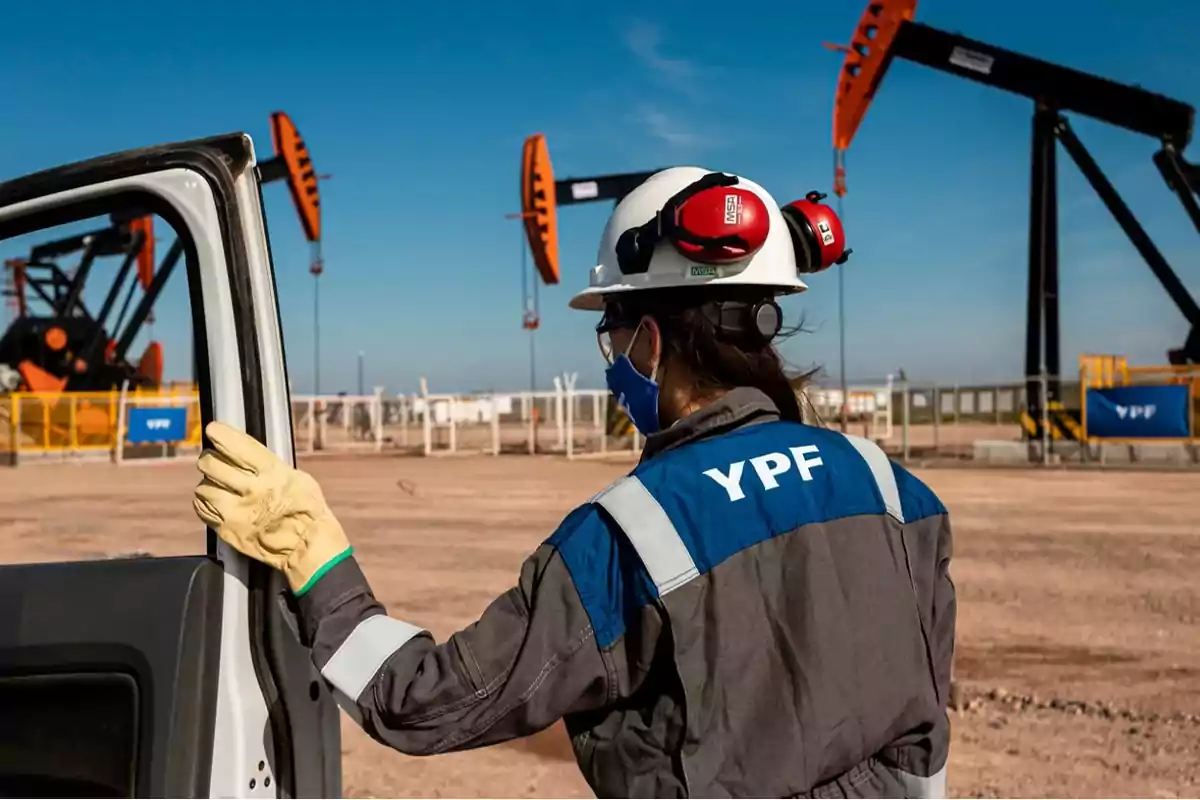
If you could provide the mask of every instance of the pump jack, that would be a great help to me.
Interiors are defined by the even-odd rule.
[[[1033,99],[1029,266],[1025,365],[1028,418],[1039,421],[1044,402],[1051,412],[1061,409],[1056,168],[1056,141],[1063,146],[1186,319],[1191,329],[1182,346],[1168,351],[1168,361],[1176,365],[1200,363],[1200,308],[1072,129],[1063,112],[1073,112],[1157,139],[1161,147],[1152,159],[1172,192],[1177,195],[1193,223],[1200,232],[1200,169],[1181,155],[1191,138],[1195,109],[1181,101],[953,34],[913,21],[917,0],[885,0],[868,4],[848,48],[834,46],[846,52],[834,102],[833,145],[838,156],[848,148],[892,60],[900,58]],[[1042,398],[1039,373],[1048,375],[1046,397]],[[1026,425],[1027,434],[1039,437],[1038,425]],[[835,180],[841,185],[845,176],[839,167]]]
[[[523,145],[520,180],[522,212],[509,217],[522,219],[525,242],[533,258],[536,274],[530,277],[525,259],[525,249],[522,245],[523,328],[530,332],[530,374],[531,391],[536,389],[535,355],[533,334],[541,324],[538,293],[539,283],[554,285],[560,282],[558,238],[558,207],[593,202],[612,201],[617,202],[659,170],[602,175],[580,178],[555,179],[545,136],[539,133],[528,136]]]
[[[159,264],[155,265],[155,240],[152,217],[113,214],[108,227],[34,246],[27,257],[5,261],[6,282],[2,292],[16,316],[0,338],[0,392],[18,389],[43,392],[106,390],[128,383],[131,387],[159,385],[163,372],[162,344],[152,340],[136,365],[127,359],[129,350],[143,326],[151,319],[154,305],[183,255],[184,242],[176,238]],[[318,180],[303,140],[287,115],[277,111],[270,116],[275,157],[259,164],[262,183],[286,179],[307,240],[317,249],[320,241],[320,208]],[[98,258],[121,257],[121,264],[98,312],[93,314],[84,303],[83,291]],[[81,257],[73,271],[59,267],[61,259],[78,253]],[[126,321],[135,291],[140,286],[143,293]],[[110,329],[107,322],[123,293],[120,308]],[[136,277],[125,285],[136,264]],[[35,300],[43,307],[35,310]]]
[[[9,283],[5,291],[17,315],[0,340],[0,364],[15,365],[20,387],[32,391],[107,389],[128,380],[134,386],[160,383],[162,373],[162,347],[152,340],[136,367],[126,359],[128,348],[150,316],[152,306],[182,253],[182,242],[174,243],[156,271],[154,259],[155,243],[151,216],[123,220],[113,215],[110,227],[33,246],[28,258],[6,260]],[[98,257],[122,256],[122,263],[98,313],[93,314],[84,303],[82,291]],[[107,322],[136,263],[137,277],[129,283],[110,335]],[[81,252],[77,267],[69,274],[58,265],[62,257]],[[144,292],[126,325],[125,320],[138,285]],[[48,309],[40,314],[31,313],[33,299],[41,300]],[[9,384],[0,390],[18,388]]]

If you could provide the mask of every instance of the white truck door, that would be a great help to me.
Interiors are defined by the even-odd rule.
[[[281,575],[234,552],[196,522],[196,556],[0,566],[0,708],[12,709],[16,724],[0,725],[0,796],[337,797],[341,790],[338,710],[297,636]],[[153,214],[172,226],[183,244],[203,421],[219,419],[249,432],[286,460],[293,460],[290,402],[271,257],[263,216],[253,142],[243,133],[114,154],[0,183],[0,240],[103,214]]]

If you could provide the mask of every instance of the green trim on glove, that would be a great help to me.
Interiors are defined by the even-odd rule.
[[[303,586],[293,592],[297,598],[307,593],[325,575],[338,564],[353,554],[353,547],[350,546],[332,558],[320,567],[307,581]]]

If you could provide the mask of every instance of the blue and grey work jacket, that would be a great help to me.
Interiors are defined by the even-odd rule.
[[[950,575],[951,538],[946,509],[926,486],[865,440],[783,420],[763,393],[742,388],[649,439],[639,466],[572,513],[524,564],[518,584],[490,604],[478,621],[439,644],[420,627],[388,616],[352,558],[333,568],[300,602],[301,623],[318,667],[345,708],[373,738],[408,754],[430,754],[478,747],[532,734],[564,718],[582,772],[598,796],[910,797],[943,795],[948,747],[948,703],[956,608]]]

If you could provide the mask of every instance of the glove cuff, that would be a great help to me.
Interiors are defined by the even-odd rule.
[[[293,593],[296,597],[300,597],[307,593],[316,583],[338,564],[353,555],[353,546],[347,546],[346,548],[332,557],[323,564],[314,572],[307,579],[300,588],[293,588]]]
[[[353,551],[337,519],[330,512],[310,522],[304,545],[292,554],[284,568],[289,585],[296,596],[301,596],[332,568],[350,556]]]

